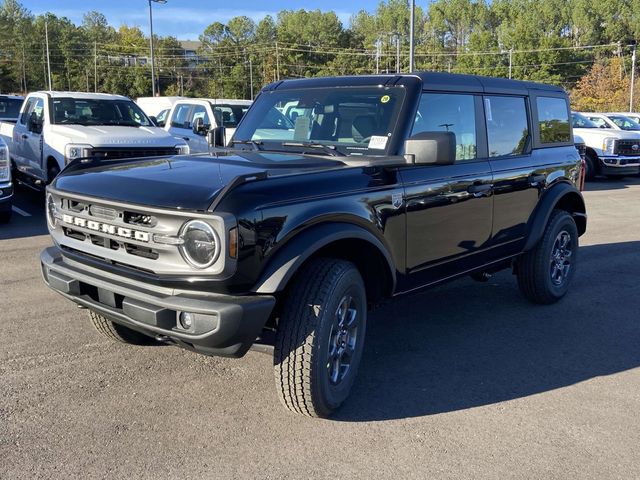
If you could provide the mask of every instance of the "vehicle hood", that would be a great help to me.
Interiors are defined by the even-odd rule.
[[[577,134],[582,137],[583,140],[588,141],[588,139],[597,139],[601,140],[608,137],[619,139],[640,139],[640,132],[634,132],[630,131],[609,129],[591,128],[573,128],[574,136]]]
[[[51,132],[68,138],[70,142],[75,143],[89,144],[95,147],[116,147],[120,146],[133,147],[168,147],[184,142],[178,141],[171,135],[163,129],[158,127],[105,126],[101,125],[94,126],[72,125],[51,125]]]
[[[296,154],[285,154],[248,152],[225,154],[215,157],[208,154],[129,160],[119,160],[115,162],[95,161],[96,165],[73,162],[55,179],[53,186],[56,190],[127,203],[173,209],[177,208],[198,211],[206,211],[223,188],[239,177],[271,177],[346,167],[342,162],[321,157]]]

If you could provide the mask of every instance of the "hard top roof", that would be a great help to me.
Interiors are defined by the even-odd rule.
[[[324,77],[286,80],[273,83],[265,87],[265,90],[270,90],[284,88],[300,88],[342,86],[348,85],[353,86],[386,85],[394,84],[406,77],[419,77],[423,84],[423,89],[428,90],[460,91],[494,93],[526,93],[531,90],[537,90],[552,93],[564,94],[566,92],[561,87],[540,83],[474,75],[456,74],[437,72],[416,72],[412,74],[391,74],[371,75]]]

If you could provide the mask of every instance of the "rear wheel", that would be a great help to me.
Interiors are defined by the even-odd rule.
[[[568,290],[570,282],[575,272],[578,246],[578,231],[574,220],[568,212],[561,210],[554,210],[551,215],[542,238],[534,248],[520,256],[517,267],[517,277],[520,290],[526,298],[535,303],[544,304],[551,304],[562,298]]]
[[[156,343],[154,339],[150,337],[116,323],[109,320],[103,316],[93,311],[89,310],[89,315],[94,328],[102,335],[112,341],[136,345],[148,345]]]
[[[354,265],[349,262],[333,259],[318,259],[300,272],[284,300],[283,312],[279,320],[274,357],[274,365],[276,385],[282,402],[287,409],[299,414],[312,417],[327,417],[342,404],[349,394],[355,379],[362,354],[366,327],[366,296],[364,284],[360,274]]]

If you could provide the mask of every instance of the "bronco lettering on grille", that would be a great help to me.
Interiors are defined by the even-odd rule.
[[[125,238],[132,239],[143,242],[150,242],[150,234],[146,232],[134,230],[129,228],[119,227],[112,225],[66,214],[64,214],[62,218],[63,222],[70,225],[88,229],[94,231]]]

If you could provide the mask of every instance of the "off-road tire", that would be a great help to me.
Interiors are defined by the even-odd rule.
[[[348,396],[356,376],[362,354],[366,325],[366,295],[364,283],[358,270],[352,263],[338,259],[322,258],[313,261],[296,276],[285,295],[282,312],[279,318],[274,355],[274,369],[276,385],[281,402],[290,411],[309,417],[327,417],[344,402]],[[343,378],[336,384],[332,384],[331,371],[341,371],[340,367],[334,370],[330,354],[339,338],[336,331],[341,302],[346,298],[350,298],[356,311],[357,328],[352,337],[355,341],[349,365]]]
[[[131,329],[110,321],[103,316],[93,311],[89,310],[89,315],[94,328],[102,335],[112,341],[136,345],[148,345],[156,343],[154,339]]]
[[[576,269],[578,248],[578,231],[574,220],[568,212],[561,210],[553,210],[542,237],[536,246],[531,250],[521,255],[517,264],[517,279],[521,293],[531,302],[541,304],[551,304],[557,302],[567,293],[569,285]],[[563,230],[570,235],[570,268],[563,282],[559,285],[554,284],[551,273],[552,265],[552,253],[556,241]]]

